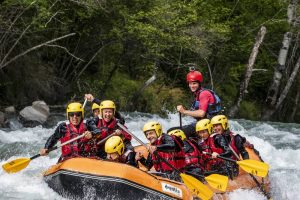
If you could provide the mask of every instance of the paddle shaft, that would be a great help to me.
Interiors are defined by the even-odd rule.
[[[80,135],[76,137],[61,144],[48,149],[47,152],[48,153],[57,149],[72,142],[77,140],[85,136],[83,133],[82,135]],[[31,157],[30,156],[30,160],[32,160],[41,156],[40,154],[37,154]]]
[[[179,117],[180,125],[180,129],[182,129],[182,115],[179,111]]]
[[[264,195],[269,199],[271,199],[271,197],[269,193],[265,191],[262,184],[260,183],[259,182],[255,176],[249,173],[248,173],[259,188]],[[233,148],[232,148],[230,144],[228,145],[230,149],[234,155],[239,161],[240,159],[240,158]]]
[[[100,145],[104,143],[105,141],[106,143],[106,139],[107,140],[111,137],[116,135],[116,133],[112,133],[114,134],[109,135],[97,143],[97,145]]]

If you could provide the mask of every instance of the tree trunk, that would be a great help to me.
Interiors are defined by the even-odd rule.
[[[295,103],[293,107],[292,113],[291,114],[289,118],[291,119],[288,121],[294,122],[296,112],[298,108],[298,106],[300,95],[300,88],[299,86],[295,99],[294,103],[295,101]]]
[[[267,109],[262,118],[263,120],[267,120],[279,109],[286,97],[289,91],[291,86],[295,79],[299,70],[300,64],[300,55],[299,57],[291,75],[290,76],[287,83],[278,100],[274,108],[272,109]]]
[[[274,109],[275,105],[276,104],[279,91],[282,77],[282,73],[284,72],[289,48],[291,43],[292,37],[292,33],[288,32],[287,31],[284,35],[283,41],[282,42],[282,46],[279,53],[278,59],[278,63],[274,70],[273,81],[270,86],[267,94],[266,101],[266,105],[265,103],[266,108],[263,115],[263,119],[269,120],[268,119],[272,116],[269,116],[270,110]],[[298,0],[290,0],[290,3],[287,10],[288,22],[292,28],[293,27],[295,26],[296,9]]]
[[[258,52],[260,46],[263,41],[264,37],[266,33],[266,28],[263,26],[262,26],[256,38],[256,41],[249,59],[246,69],[245,73],[245,77],[243,81],[241,82],[240,87],[239,93],[234,105],[233,106],[230,110],[229,112],[229,116],[231,117],[235,117],[239,109],[241,101],[242,101],[246,92],[252,75],[254,63],[255,63]]]

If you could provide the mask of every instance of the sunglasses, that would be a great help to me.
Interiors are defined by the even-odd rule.
[[[74,117],[76,114],[77,117],[81,117],[82,116],[82,112],[70,112],[67,114],[71,117]]]

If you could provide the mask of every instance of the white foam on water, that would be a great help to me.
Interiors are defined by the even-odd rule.
[[[0,142],[5,143],[25,142],[26,143],[38,142],[49,136],[53,131],[53,129],[46,129],[41,127],[43,126],[37,126],[33,128],[25,128],[9,132],[5,132],[0,130]]]
[[[288,124],[286,129],[284,124],[247,121],[247,130],[242,126],[239,120],[229,120],[230,126],[234,133],[239,133],[250,141],[260,153],[265,162],[270,163],[270,168],[271,190],[273,199],[278,200],[284,199],[289,200],[299,199],[300,177],[300,149],[296,144],[300,141],[299,126],[292,127],[294,124]],[[0,199],[26,199],[64,199],[47,186],[43,179],[42,172],[57,162],[61,151],[53,151],[46,157],[40,157],[31,161],[27,167],[18,173],[12,174],[8,174],[0,168]],[[169,113],[166,119],[156,115],[135,112],[126,115],[126,125],[130,131],[138,136],[142,141],[147,142],[142,130],[145,123],[149,121],[159,121],[163,127],[163,132],[172,127],[179,126],[179,118],[178,113]],[[34,128],[24,128],[19,130],[8,132],[0,131],[0,143],[8,144],[17,142],[36,143],[42,148],[50,135],[54,132],[55,128],[46,129],[39,126]],[[265,198],[260,192],[253,190],[244,190],[240,189],[233,192],[229,196],[231,200],[243,199],[244,200],[260,200]],[[31,157],[25,148],[21,156],[17,155],[10,158],[9,160],[13,160],[21,157]],[[183,126],[194,121],[191,117],[182,117]],[[7,162],[7,160],[0,160],[1,165]],[[139,143],[133,141],[134,146]],[[34,149],[37,153],[39,149]]]

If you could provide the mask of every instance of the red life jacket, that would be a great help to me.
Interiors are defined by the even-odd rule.
[[[159,172],[170,172],[174,170],[163,161],[158,158],[161,157],[162,157],[178,170],[182,170],[185,166],[185,155],[182,144],[180,143],[176,137],[171,135],[177,145],[179,145],[179,146],[181,150],[178,152],[157,152],[158,156],[156,156],[153,154],[151,155],[155,170]],[[162,137],[158,138],[155,144],[155,145],[159,146],[158,145],[162,144]]]
[[[108,123],[104,120],[100,118],[99,119],[97,126],[97,127],[101,129],[101,139],[103,139],[109,135],[111,135],[115,129],[117,122],[115,118],[114,118]]]
[[[215,166],[219,166],[223,165],[223,160],[218,158],[213,159],[210,154],[212,154],[214,152],[221,153],[224,151],[220,148],[217,148],[214,143],[214,138],[215,134],[212,134],[212,135],[201,143],[201,147],[203,150],[203,152],[210,153],[208,154],[202,154],[202,160],[204,168],[204,171],[211,171],[214,167]]]
[[[185,153],[185,160],[186,166],[191,166],[200,167],[201,162],[202,164],[201,154],[197,147],[190,141],[188,140],[184,141],[187,142],[193,149],[193,151],[189,153]]]
[[[210,136],[208,139],[208,144],[211,150],[213,151],[210,153],[215,152],[219,154],[223,153],[223,149],[218,147],[216,147],[214,140],[214,136],[217,134],[215,133],[211,135]]]
[[[60,139],[60,142],[63,143],[68,141],[84,133],[87,129],[86,130],[85,120],[81,122],[80,123],[79,128],[77,128],[72,124],[68,122],[66,122],[66,133],[64,137]],[[71,157],[76,157],[80,155],[80,151],[78,146],[78,142],[81,141],[83,140],[81,139],[78,141],[78,140],[62,146],[62,152],[61,161]]]
[[[235,137],[236,134],[232,132],[229,133],[230,137],[230,141],[229,144],[237,155],[240,155],[240,153],[236,146],[234,137]],[[233,158],[231,159],[238,160],[234,154],[230,157]]]

